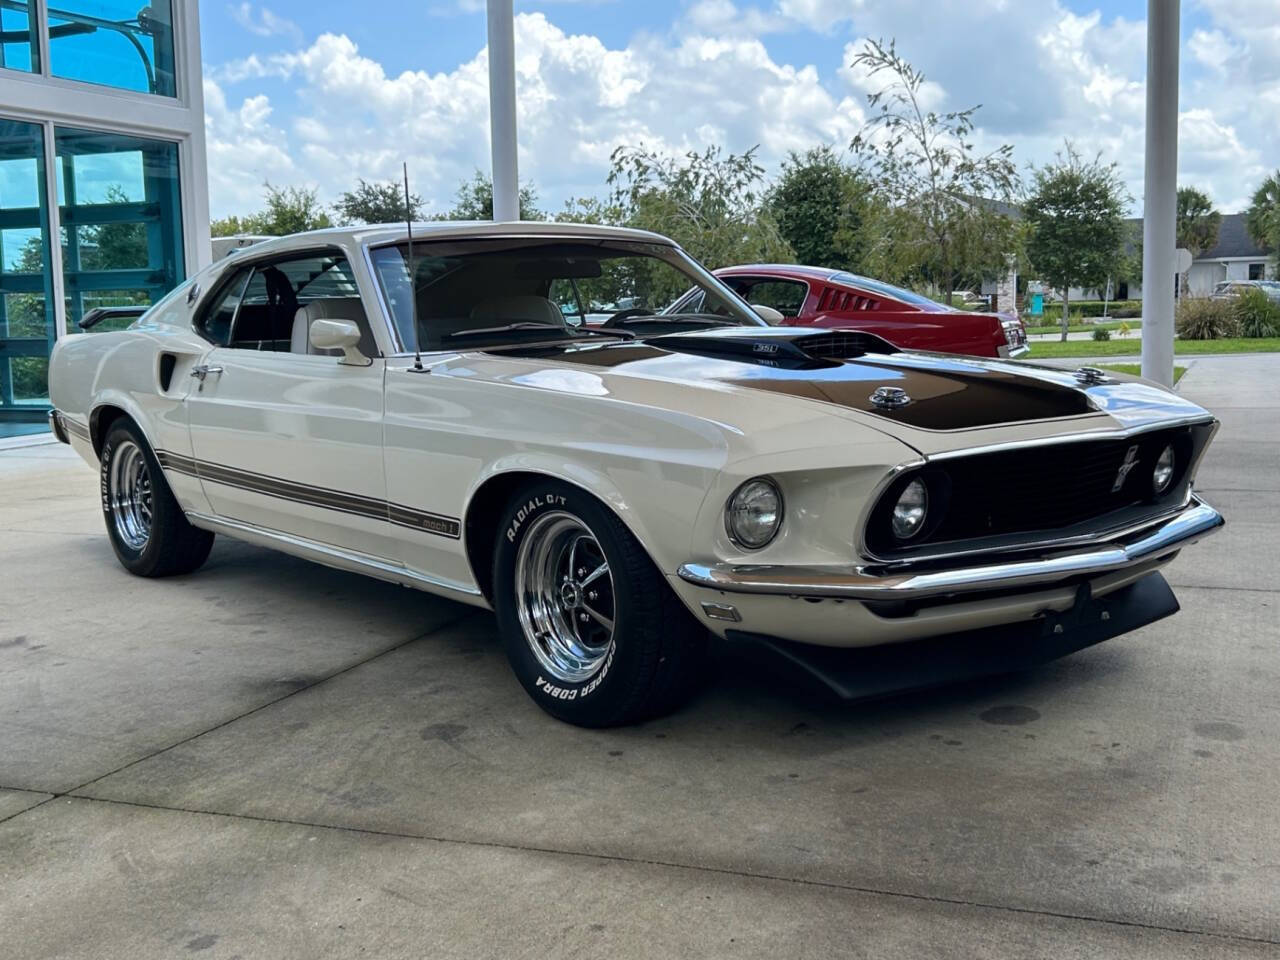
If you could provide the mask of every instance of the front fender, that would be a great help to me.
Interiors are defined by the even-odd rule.
[[[668,574],[676,571],[689,555],[697,519],[705,499],[715,487],[719,467],[682,464],[675,477],[661,476],[663,465],[655,461],[643,461],[649,469],[647,477],[638,460],[634,470],[606,469],[582,460],[567,460],[562,452],[527,450],[509,454],[494,461],[479,475],[467,495],[468,514],[481,489],[502,478],[522,474],[533,474],[551,477],[584,490],[609,507],[635,537],[661,571]]]

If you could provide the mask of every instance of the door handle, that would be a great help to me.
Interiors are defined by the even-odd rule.
[[[201,364],[193,367],[190,373],[191,376],[199,380],[203,383],[208,375],[220,375],[224,368],[220,366],[214,365]]]

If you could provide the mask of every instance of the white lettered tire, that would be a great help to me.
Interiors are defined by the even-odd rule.
[[[494,604],[511,667],[530,696],[551,715],[578,726],[601,727],[638,722],[670,711],[686,699],[701,678],[708,636],[676,598],[647,554],[618,517],[585,491],[551,479],[530,484],[511,499],[499,528],[494,560]]]
[[[190,573],[202,565],[209,555],[215,534],[191,526],[169,488],[157,460],[141,431],[132,420],[122,417],[111,424],[102,445],[100,457],[100,500],[108,535],[118,560],[130,573],[145,577],[162,577]]]

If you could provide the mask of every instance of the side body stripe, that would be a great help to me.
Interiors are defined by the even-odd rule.
[[[356,494],[281,479],[209,462],[162,450],[155,453],[163,469],[200,479],[298,503],[370,518],[452,539],[460,539],[461,525],[458,519]]]

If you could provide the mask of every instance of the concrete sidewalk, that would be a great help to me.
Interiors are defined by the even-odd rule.
[[[1280,957],[1280,569],[1273,563],[1280,515],[1280,354],[1198,360],[1180,387],[1223,419],[1198,486],[1228,516],[1228,528],[1175,561],[1169,576],[1184,607],[1178,616],[1033,672],[867,706],[835,705],[739,662],[723,660],[705,694],[678,715],[634,729],[587,732],[551,721],[528,700],[509,673],[487,614],[222,539],[197,575],[165,581],[131,579],[115,562],[100,525],[94,473],[58,445],[0,453],[0,955],[16,957],[580,957]]]

